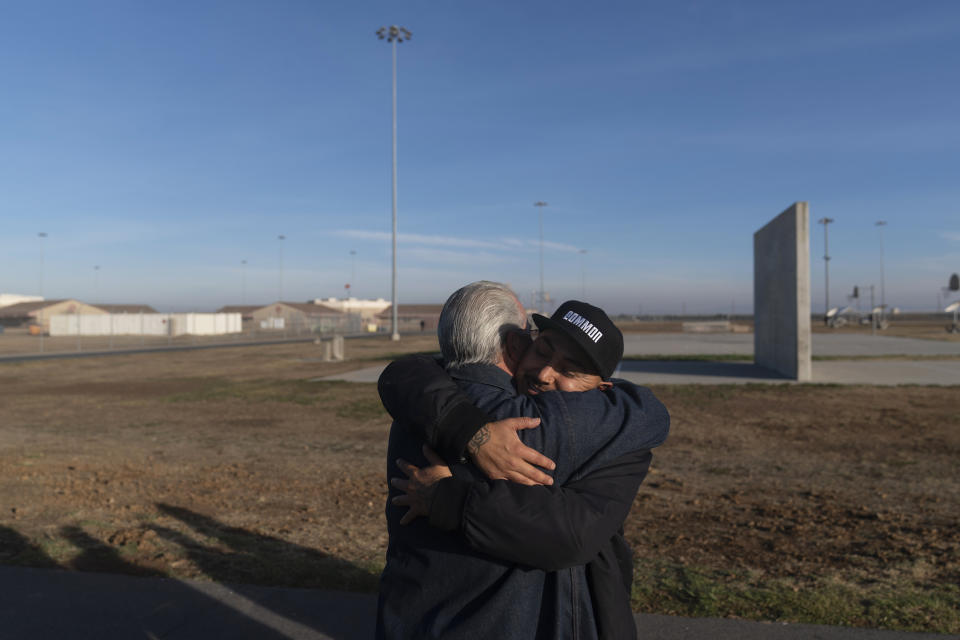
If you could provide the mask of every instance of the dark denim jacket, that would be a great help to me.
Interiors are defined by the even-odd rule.
[[[378,638],[597,638],[597,632],[585,568],[582,564],[550,571],[496,559],[472,547],[461,533],[441,531],[420,519],[407,526],[398,525],[404,509],[393,507],[388,500],[386,512],[390,537],[386,567],[381,579],[377,629]],[[557,485],[576,481],[632,452],[649,449],[665,440],[669,422],[665,408],[647,390],[626,384],[607,392],[565,393],[553,392],[531,397],[517,395],[507,374],[494,366],[469,365],[450,373],[485,412],[497,419],[518,416],[542,417],[542,427],[520,432],[526,444],[543,452],[558,464],[554,475]],[[422,465],[421,442],[403,424],[395,423],[391,430],[388,458],[388,477],[399,476],[394,460],[401,457]],[[479,471],[469,464],[453,467],[459,479],[485,481]]]

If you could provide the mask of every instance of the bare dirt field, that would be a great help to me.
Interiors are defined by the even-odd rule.
[[[295,344],[0,364],[0,563],[333,589],[374,590],[386,547],[384,518],[386,434],[390,425],[372,384],[313,382],[309,379],[383,362],[400,352],[436,350],[436,338],[424,337],[393,343],[380,337],[347,341],[347,363],[321,363],[317,345]],[[671,437],[659,450],[625,527],[636,556],[635,608],[651,612],[789,620],[950,632],[960,632],[960,388],[946,387],[744,386],[665,386],[654,389],[673,414]]]

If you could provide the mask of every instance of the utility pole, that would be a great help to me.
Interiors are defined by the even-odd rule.
[[[880,281],[881,295],[881,318],[885,318],[886,312],[885,298],[884,259],[883,237],[882,228],[887,225],[886,221],[881,220],[876,222],[875,225],[878,229],[880,250],[881,282]]]
[[[388,28],[382,27],[376,32],[379,39],[388,41],[392,46],[392,128],[393,134],[392,141],[392,300],[391,339],[397,342],[400,338],[398,329],[397,274],[397,44],[410,39],[412,34],[405,28],[393,25]]]
[[[49,235],[45,232],[38,232],[40,247],[39,295],[42,301],[44,296],[44,241]],[[44,350],[44,330],[43,307],[40,308],[40,339],[39,344],[41,354]]]
[[[283,300],[283,242],[287,237],[281,233],[277,238],[279,242],[278,247],[278,302]]]
[[[243,259],[241,262],[241,303],[246,306],[246,270],[247,260]]]
[[[545,302],[544,274],[543,251],[543,235],[542,212],[543,208],[549,204],[543,201],[538,201],[533,204],[538,209],[539,227],[539,267],[540,283],[538,309],[542,314],[546,315]]]
[[[581,300],[586,300],[585,291],[585,275],[584,260],[584,256],[588,251],[585,249],[580,249],[578,252],[580,256],[581,276]]]
[[[834,222],[833,218],[823,217],[817,222],[824,225],[824,235],[825,247],[824,251],[825,269],[825,302],[824,323],[829,324],[828,314],[830,309],[829,300],[829,262],[830,258],[828,250],[828,225]]]

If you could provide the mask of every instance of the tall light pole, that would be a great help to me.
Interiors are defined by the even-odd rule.
[[[40,247],[40,259],[39,282],[39,295],[42,300],[43,298],[44,280],[44,239],[48,237],[47,232],[38,232],[37,236],[38,236]],[[39,344],[41,353],[44,349],[44,331],[43,308],[41,306],[39,320],[40,318],[40,340]]]
[[[578,252],[580,256],[581,276],[581,300],[585,300],[585,277],[584,260],[584,256],[588,251],[585,249],[580,249]]]
[[[538,310],[544,315],[546,311],[545,306],[544,272],[543,255],[543,235],[542,212],[543,208],[549,205],[543,201],[538,201],[533,204],[538,209],[539,227],[539,236],[540,240],[539,253],[539,266],[540,284],[538,306]]]
[[[283,242],[286,238],[286,235],[281,234],[277,236],[278,242],[279,240],[278,248],[278,302],[283,300]]]
[[[391,339],[395,341],[400,339],[398,328],[397,289],[397,44],[410,39],[412,34],[405,28],[392,25],[388,28],[382,27],[376,32],[379,39],[388,41],[392,47],[392,300]]]
[[[349,285],[350,289],[348,292],[348,298],[350,293],[354,291],[355,285],[355,271],[356,257],[357,253],[356,250],[350,250],[351,262],[351,277]]]
[[[241,304],[246,306],[246,276],[245,274],[246,270],[247,260],[243,259],[241,262]]]
[[[95,302],[104,302],[99,299],[99,275],[100,265],[94,265],[94,294]]]
[[[826,325],[828,322],[828,314],[830,309],[829,300],[829,262],[830,258],[828,250],[828,225],[834,222],[833,218],[823,217],[817,222],[824,225],[825,243],[824,255],[825,265],[825,306],[824,321]]]
[[[885,297],[884,258],[884,254],[882,228],[887,225],[886,221],[881,220],[876,222],[875,225],[878,229],[880,251],[881,281],[881,318],[884,318],[886,314]]]

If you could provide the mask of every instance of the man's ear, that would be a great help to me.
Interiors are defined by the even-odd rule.
[[[601,381],[597,388],[601,390],[607,390],[612,388],[613,386],[611,382],[609,381]]]

